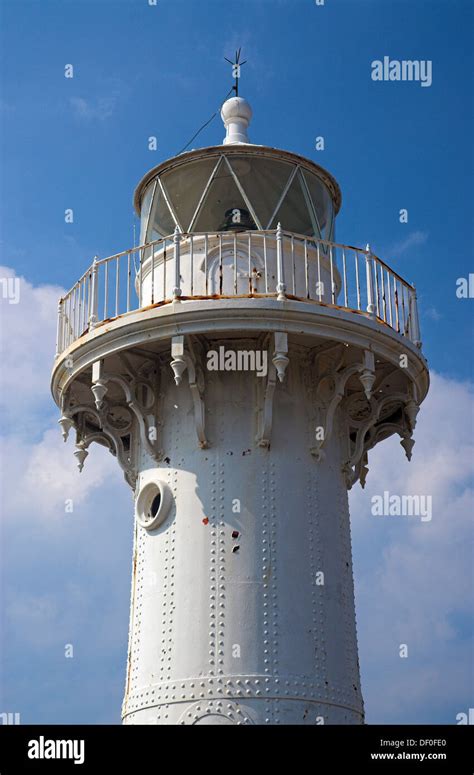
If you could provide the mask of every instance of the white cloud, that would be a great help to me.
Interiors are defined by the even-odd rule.
[[[5,416],[7,425],[3,427],[3,432],[9,429],[14,432],[31,435],[35,433],[37,415],[39,410],[53,411],[54,407],[49,390],[49,382],[55,351],[57,311],[58,300],[64,292],[62,288],[50,285],[33,286],[23,277],[18,277],[12,269],[0,266],[0,278],[19,279],[19,303],[11,305],[5,297],[0,301],[1,307],[1,343],[2,367],[0,371],[0,408]]]
[[[431,390],[421,409],[415,435],[416,442],[411,463],[405,461],[397,438],[391,438],[370,453],[370,469],[365,493],[357,488],[351,494],[351,506],[359,640],[367,709],[370,722],[403,722],[409,717],[419,723],[429,720],[434,702],[447,723],[454,723],[450,705],[469,689],[469,674],[473,679],[464,623],[472,614],[472,530],[474,467],[474,450],[472,420],[473,386],[432,374]],[[382,494],[385,489],[394,494],[428,494],[433,498],[433,517],[431,522],[422,523],[414,517],[374,517],[370,512],[371,496]],[[407,660],[399,658],[399,643],[407,643],[409,655]],[[443,681],[433,680],[442,672]]]
[[[428,232],[418,230],[410,233],[405,239],[397,243],[390,248],[389,253],[393,256],[399,257],[406,253],[412,248],[427,242],[429,236]]]
[[[113,116],[116,111],[118,102],[118,94],[110,94],[112,95],[87,100],[82,97],[70,97],[69,100],[74,116],[82,120],[91,121],[97,120],[104,121]]]
[[[2,497],[2,519],[19,520],[28,512],[30,522],[33,519],[54,524],[59,520],[64,519],[66,501],[72,500],[73,509],[85,501],[105,482],[116,481],[118,485],[123,477],[116,461],[106,449],[95,445],[91,449],[83,470],[80,474],[74,454],[74,443],[72,438],[65,446],[58,428],[45,430],[40,441],[36,443],[10,436],[0,438],[0,458],[2,462],[2,477],[4,481],[4,489]]]
[[[80,96],[74,96],[69,98],[69,102],[73,115],[79,120],[88,122],[99,121],[105,121],[112,117],[117,111],[119,105],[125,103],[130,93],[130,84],[126,81],[114,76],[102,78],[95,86],[98,92],[95,96],[87,98]]]
[[[6,418],[0,439],[0,454],[3,484],[3,518],[21,519],[21,514],[27,511],[41,519],[53,519],[64,514],[65,498],[80,503],[107,478],[120,479],[121,472],[116,462],[107,450],[94,445],[80,476],[74,454],[73,432],[67,445],[63,443],[57,420],[60,415],[49,390],[50,376],[55,349],[57,309],[58,300],[64,292],[61,288],[47,285],[35,287],[21,276],[19,304],[9,304],[7,300],[2,300],[2,368],[0,372],[0,406]],[[0,267],[0,277],[15,278],[15,273],[10,268]]]
[[[443,318],[443,315],[433,306],[431,306],[424,311],[424,316],[436,322],[437,322]]]

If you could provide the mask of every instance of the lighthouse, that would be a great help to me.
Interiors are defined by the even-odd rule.
[[[133,199],[141,225],[139,245],[107,258],[97,257],[59,304],[57,346],[51,386],[64,439],[74,433],[77,464],[82,471],[94,442],[110,449],[133,493],[133,513],[127,499],[122,507],[134,533],[128,654],[122,715],[124,724],[361,724],[365,720],[359,670],[347,491],[357,483],[364,486],[376,444],[397,433],[402,451],[411,458],[417,413],[428,389],[428,366],[422,354],[415,288],[367,245],[356,247],[336,240],[336,217],[341,205],[341,190],[331,173],[301,155],[250,141],[252,109],[244,97],[233,96],[222,105],[223,144],[185,152],[152,168],[139,183]]]

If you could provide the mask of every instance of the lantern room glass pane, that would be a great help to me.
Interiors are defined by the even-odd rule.
[[[229,223],[229,212],[236,210],[246,212],[247,228],[256,228],[248,212],[247,206],[224,160],[222,160],[215,176],[210,186],[193,229],[196,232],[214,232],[227,230]]]
[[[214,157],[183,165],[162,174],[161,180],[171,204],[175,211],[183,232],[188,230],[193,216],[207,183],[217,162],[217,158]]]
[[[142,200],[141,208],[140,231],[140,244],[144,244],[146,240],[145,234],[151,199],[153,191],[154,185],[154,180],[148,186],[146,190],[145,194]]]
[[[319,178],[306,170],[303,170],[303,172],[318,219],[319,225],[321,229],[321,235],[323,239],[330,239],[333,216],[333,206],[332,199],[325,185],[321,182]]]
[[[232,155],[227,158],[241,185],[251,203],[263,229],[270,228],[269,223],[295,165],[266,158],[253,158],[249,155],[236,157]]]
[[[176,226],[167,204],[159,187],[157,187],[155,191],[147,234],[146,242],[150,242],[172,234]]]
[[[307,206],[302,187],[298,173],[294,179],[280,207],[273,220],[270,228],[275,229],[280,221],[283,230],[299,233],[306,236],[314,236],[313,222]]]

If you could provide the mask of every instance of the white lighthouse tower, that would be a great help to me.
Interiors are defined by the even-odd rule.
[[[336,243],[335,220],[342,198],[334,177],[313,162],[297,154],[249,142],[248,129],[253,111],[244,99],[233,96],[221,108],[226,134],[223,144],[181,154],[150,170],[135,189],[135,206],[141,220],[140,246],[94,262],[60,303],[57,351],[51,384],[65,438],[74,428],[79,469],[83,467],[92,441],[110,448],[134,493],[134,540],[129,641],[123,716],[125,724],[361,724],[364,717],[358,664],[347,491],[359,480],[363,487],[368,470],[368,452],[380,441],[395,433],[409,458],[418,408],[428,389],[428,369],[421,352],[415,289],[369,249]]]

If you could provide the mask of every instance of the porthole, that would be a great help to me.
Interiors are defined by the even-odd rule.
[[[155,482],[150,482],[143,486],[137,500],[137,519],[140,525],[148,530],[155,529],[163,523],[169,512],[172,500],[172,495],[167,485],[160,481]]]

